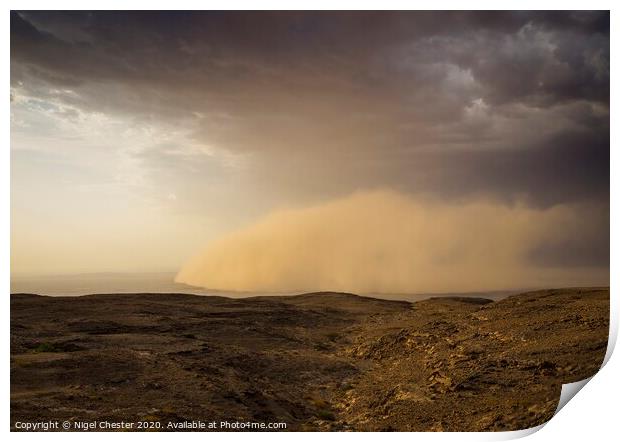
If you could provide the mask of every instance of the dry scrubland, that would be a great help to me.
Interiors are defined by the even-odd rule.
[[[289,430],[516,430],[537,425],[551,418],[559,398],[561,384],[586,378],[597,372],[606,351],[609,313],[609,289],[542,290],[513,296],[497,302],[475,298],[440,298],[414,303],[373,299],[342,293],[313,293],[299,296],[235,299],[172,294],[95,295],[76,298],[48,297],[20,294],[11,296],[11,421],[60,420],[106,420],[181,422],[188,420],[226,420],[286,422]]]

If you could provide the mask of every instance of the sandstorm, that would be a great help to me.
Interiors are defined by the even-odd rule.
[[[558,205],[543,209],[531,208],[522,203],[507,205],[490,199],[478,198],[450,204],[425,196],[411,196],[388,190],[356,192],[349,196],[313,206],[275,211],[253,224],[224,236],[213,242],[186,263],[176,276],[176,282],[218,290],[275,292],[329,290],[362,293],[393,293],[493,290],[550,285],[607,284],[608,273],[588,267],[564,268],[538,265],[531,257],[540,247],[563,243],[580,232],[587,221],[586,209],[575,205]]]

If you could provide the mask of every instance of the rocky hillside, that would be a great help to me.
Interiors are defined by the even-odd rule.
[[[548,290],[513,296],[497,302],[474,298],[440,298],[414,303],[381,300],[340,293],[316,293],[297,296],[235,299],[171,294],[97,295],[74,298],[56,298],[27,295],[11,295],[11,422],[43,420],[75,421],[112,420],[160,422],[165,429],[168,422],[213,421],[285,422],[288,430],[380,430],[415,431],[510,430],[535,426],[550,418],[557,405],[561,384],[593,376],[602,362],[606,350],[609,312],[609,289]]]

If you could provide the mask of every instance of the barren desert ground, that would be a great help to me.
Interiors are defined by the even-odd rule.
[[[594,375],[602,363],[607,344],[609,316],[609,288],[577,288],[523,293],[495,302],[479,298],[436,298],[414,303],[376,299],[341,293],[313,293],[297,296],[236,299],[175,294],[115,294],[77,297],[48,297],[25,294],[11,295],[11,425],[18,421],[138,421],[179,423],[196,420],[217,421],[285,422],[288,430],[353,431],[381,430],[420,431],[515,430],[535,426],[549,419],[557,406],[561,385]]]

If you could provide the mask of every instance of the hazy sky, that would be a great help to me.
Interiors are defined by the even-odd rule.
[[[365,218],[346,201],[383,208],[400,221],[390,229],[409,228],[408,217],[420,216],[418,236],[405,236],[416,256],[400,251],[386,261],[424,263],[392,288],[376,281],[398,279],[385,272],[359,287],[419,289],[419,271],[432,276],[446,255],[462,256],[453,273],[472,276],[467,285],[476,288],[476,275],[494,271],[486,248],[471,259],[446,246],[441,259],[426,252],[434,247],[427,239],[439,235],[471,248],[471,241],[458,242],[466,235],[500,229],[482,243],[501,244],[510,233],[527,247],[510,243],[503,283],[490,277],[481,286],[515,286],[511,277],[538,283],[553,275],[553,284],[607,282],[609,259],[609,14],[605,12],[396,12],[254,13],[222,12],[23,12],[11,14],[11,111],[12,273],[176,270],[206,246],[210,268],[202,271],[203,259],[191,273],[204,275],[232,260],[241,273],[268,261],[272,279],[291,281],[284,289],[318,286],[348,288],[351,275],[368,274],[369,261],[333,262],[332,269],[348,268],[344,281],[318,268],[319,254],[307,252],[317,235],[303,233],[314,213],[323,213],[327,227]],[[362,222],[358,230],[340,227],[318,237],[339,236],[347,241],[316,247],[324,254],[338,256],[386,227]],[[271,256],[270,246],[289,228],[304,240],[282,254]],[[360,257],[388,253],[395,239],[354,250]],[[242,274],[243,284],[218,280],[229,289],[244,285],[276,288],[274,284]],[[511,222],[524,213],[543,224],[537,233]],[[292,278],[289,264],[273,264],[279,259],[312,269],[311,273]],[[230,258],[232,252],[260,244],[260,254]],[[227,246],[222,238],[255,236],[261,240]],[[477,226],[472,210],[477,207],[492,218]],[[431,221],[440,212],[447,235],[437,233]],[[284,209],[289,214],[269,228],[259,228]],[[353,211],[326,210],[334,204]]]

